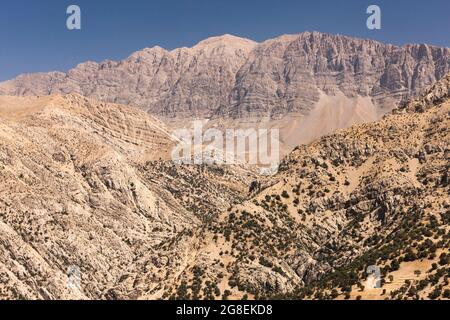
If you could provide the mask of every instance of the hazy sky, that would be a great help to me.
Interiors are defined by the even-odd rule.
[[[450,47],[450,0],[386,0],[382,1],[350,0],[217,0],[14,0],[0,0],[0,80],[9,79],[21,73],[56,70],[65,71],[86,60],[123,59],[139,49],[156,45],[169,49],[182,46],[190,46],[207,37],[228,33],[260,41],[287,33],[299,33],[305,31],[317,31],[343,34],[374,39],[396,44],[423,42],[443,46]],[[66,8],[71,4],[80,5],[82,12],[82,31],[69,31],[66,27]],[[371,4],[378,4],[382,10],[382,29],[374,31],[366,29],[366,9]]]

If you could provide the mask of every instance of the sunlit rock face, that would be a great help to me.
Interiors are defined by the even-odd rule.
[[[0,93],[10,95],[46,95],[54,93],[77,93],[104,101],[133,105],[160,116],[180,118],[191,117],[278,118],[290,113],[308,114],[319,101],[322,93],[332,96],[343,94],[348,98],[360,97],[370,97],[383,114],[399,101],[414,96],[450,71],[450,49],[421,44],[399,47],[370,40],[357,39],[345,36],[306,32],[295,35],[286,35],[260,43],[228,35],[210,38],[191,48],[181,48],[170,51],[157,47],[144,49],[133,54],[123,61],[85,62],[66,73],[57,72],[38,74],[22,75],[13,80],[0,84]]]

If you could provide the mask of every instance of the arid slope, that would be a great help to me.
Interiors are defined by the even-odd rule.
[[[135,298],[161,284],[167,270],[166,265],[160,263],[166,259],[157,246],[200,226],[203,221],[215,215],[220,208],[245,196],[252,173],[220,168],[176,167],[168,157],[174,144],[162,123],[136,108],[96,102],[77,95],[33,98],[0,97],[0,297],[21,299],[86,298]],[[68,287],[68,270],[79,268],[81,276],[81,291]],[[182,255],[186,253],[177,247],[177,252],[167,252],[168,256]],[[173,265],[170,270],[175,272],[178,266]]]
[[[271,187],[256,190],[252,198],[223,212],[218,220],[210,223],[205,229],[198,232],[198,256],[178,279],[179,285],[167,293],[167,297],[186,298],[260,298],[264,297],[328,299],[349,298],[381,299],[420,298],[430,299],[449,298],[450,229],[449,177],[450,105],[450,74],[420,98],[399,109],[378,122],[359,125],[323,138],[309,145],[299,147],[285,159]],[[366,284],[367,270],[371,265],[380,268],[384,286],[380,289],[371,289]]]
[[[16,98],[0,97],[0,298],[52,299],[56,298],[111,299],[191,298],[198,299],[279,297],[284,298],[340,299],[345,298],[447,298],[449,267],[449,182],[450,74],[419,98],[406,104],[377,122],[354,126],[297,148],[283,160],[278,174],[272,177],[260,177],[248,167],[209,165],[176,166],[168,157],[173,142],[162,123],[135,108],[96,102],[78,95]],[[378,266],[384,278],[384,288],[374,290],[365,286],[368,266]],[[80,268],[80,288],[68,285],[72,268]]]

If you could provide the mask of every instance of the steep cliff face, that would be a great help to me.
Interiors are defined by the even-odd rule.
[[[286,36],[264,42],[255,48],[247,61],[239,71],[233,92],[230,111],[240,115],[257,112],[268,113],[278,115],[298,111],[305,113],[311,110],[319,99],[319,90],[333,97],[339,90],[348,97],[363,96],[372,97],[376,105],[384,112],[401,100],[416,95],[427,86],[444,76],[450,69],[450,49],[422,45],[408,45],[404,47],[398,47],[369,40],[356,39],[344,36],[315,33],[302,33],[297,36]]]
[[[414,108],[402,108],[377,122],[355,126],[296,149],[285,158],[277,175],[256,188],[249,199],[224,211],[195,235],[198,253],[174,283],[176,287],[168,289],[167,296],[179,298],[212,298],[216,292],[239,299],[245,296],[252,298],[272,297],[300,299],[389,299],[436,299],[449,298],[450,253],[449,154],[450,103],[448,99],[450,74],[413,102]],[[377,267],[383,280],[382,287],[371,287],[367,283],[370,279],[367,269]]]
[[[259,118],[268,116],[275,118],[291,113],[307,114],[314,108],[322,93],[333,96],[342,93],[348,98],[361,96],[373,98],[374,103],[383,114],[399,101],[415,95],[450,71],[450,49],[423,45],[408,45],[401,47],[383,44],[376,41],[357,39],[344,36],[305,32],[297,35],[286,35],[258,44],[252,41],[228,35],[208,39],[191,48],[182,48],[170,51],[157,47],[136,52],[123,61],[105,61],[101,63],[87,62],[80,65],[66,73],[56,73],[23,75],[13,80],[0,84],[0,93],[11,95],[45,95],[55,93],[77,93],[100,100],[132,105],[165,117],[206,117]]]
[[[218,108],[227,104],[228,95],[234,85],[235,74],[246,60],[249,53],[256,44],[252,41],[227,35],[223,36],[208,39],[191,48],[181,48],[169,52],[159,47],[149,48],[135,53],[125,60],[117,62],[113,61],[105,61],[101,63],[88,62],[80,64],[66,74],[56,72],[47,74],[25,75],[1,85],[0,93],[13,95],[37,95],[77,93],[99,100],[137,106],[159,115],[176,116],[206,116],[214,112]]]

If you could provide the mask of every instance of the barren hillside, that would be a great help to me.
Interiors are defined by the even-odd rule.
[[[28,299],[80,298],[85,299],[125,299],[184,298],[197,299],[282,297],[287,298],[365,298],[369,299],[400,298],[448,298],[449,252],[449,147],[450,103],[448,99],[450,75],[428,90],[425,95],[399,108],[378,122],[357,125],[297,148],[283,160],[278,174],[272,177],[260,177],[252,169],[238,166],[198,165],[176,165],[167,157],[174,144],[162,122],[135,108],[98,102],[77,95],[36,97],[0,97],[0,297]],[[369,289],[365,284],[368,266],[378,266],[385,280],[381,289]],[[80,287],[67,286],[72,268],[79,268]]]
[[[202,118],[211,120],[209,126],[223,125],[227,128],[239,128],[251,126],[280,129],[284,155],[298,145],[311,142],[325,135],[354,124],[375,121],[399,103],[416,96],[423,90],[450,72],[450,49],[421,44],[414,44],[400,47],[375,41],[315,32],[305,32],[294,35],[285,35],[259,43],[230,35],[209,38],[190,48],[181,48],[169,51],[159,47],[147,48],[134,53],[123,61],[84,62],[66,73],[57,72],[22,75],[14,79],[0,84],[0,94],[26,96],[76,93],[102,101],[136,106],[162,119],[173,128],[186,128],[193,119]]]
[[[221,168],[177,167],[167,159],[174,144],[162,123],[138,109],[96,102],[77,95],[33,98],[0,97],[0,297],[5,298],[125,298],[140,297],[142,292],[160,284],[167,270],[157,257],[164,255],[156,248],[160,243],[167,242],[198,227],[221,208],[245,196],[253,173]],[[67,285],[69,268],[79,268],[83,282],[82,290],[70,290]],[[148,271],[155,263],[157,267],[155,274]],[[136,278],[145,278],[141,288]],[[184,254],[181,250],[167,255]]]
[[[428,299],[449,298],[450,254],[449,152],[450,102],[447,97],[450,87],[450,74],[428,91],[424,97],[408,104],[416,106],[422,102],[422,108],[403,107],[378,122],[355,126],[296,149],[284,160],[273,186],[259,190],[252,198],[223,212],[220,217],[198,233],[199,255],[178,279],[178,286],[168,291],[167,296],[179,298],[262,298],[266,297],[328,299],[348,298],[383,299],[423,298]],[[381,272],[383,288],[373,289],[366,284],[369,266],[377,266]]]

